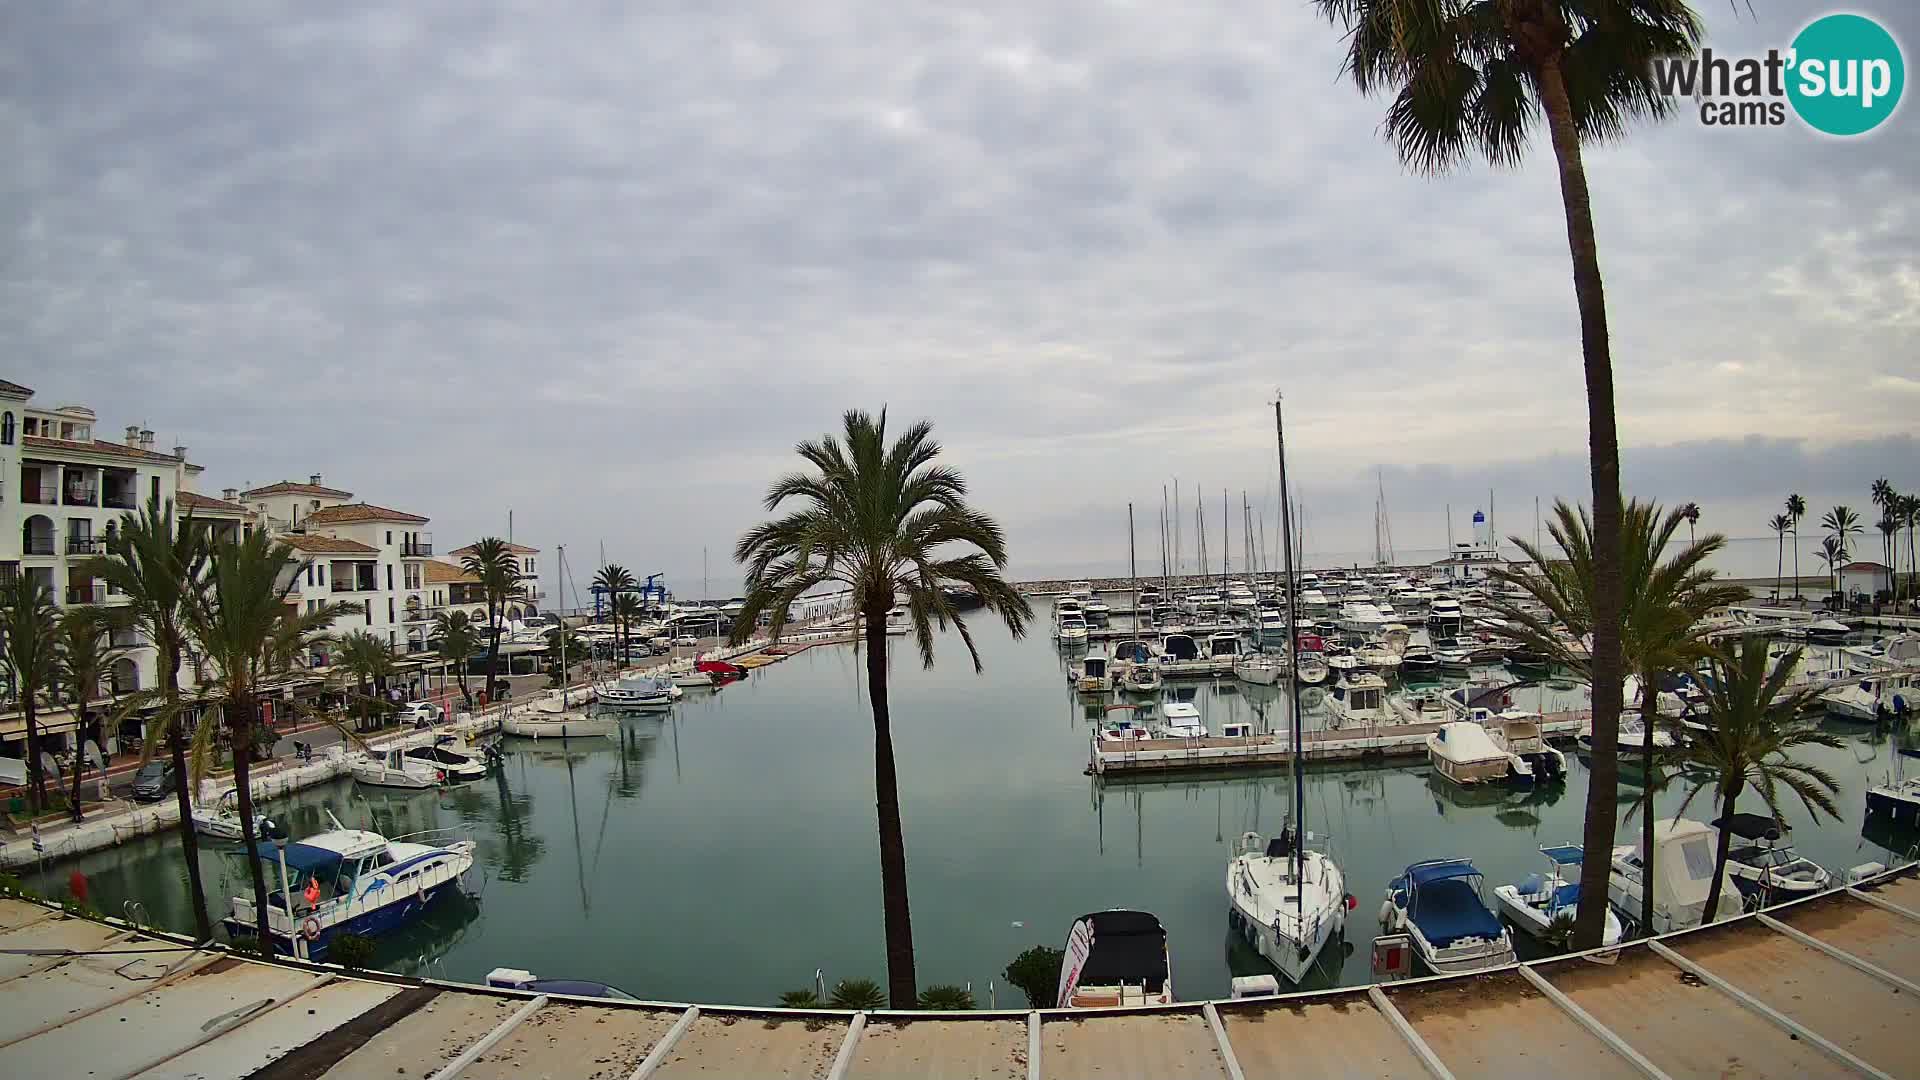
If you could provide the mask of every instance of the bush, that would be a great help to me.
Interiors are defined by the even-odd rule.
[[[812,988],[783,992],[779,1000],[779,1007],[797,1009],[815,1009],[821,1007],[821,1002]]]
[[[836,983],[829,1000],[829,1005],[835,1009],[868,1010],[886,1007],[887,995],[878,983],[869,979],[843,979]]]
[[[375,951],[374,941],[364,936],[349,932],[336,934],[328,943],[327,954],[328,960],[350,970],[366,968],[371,964]]]
[[[963,986],[944,984],[928,987],[918,995],[918,1008],[925,1010],[956,1011],[975,1009],[976,1005],[971,991]]]
[[[1004,970],[1003,974],[1008,983],[1021,989],[1027,998],[1030,1008],[1054,1008],[1064,956],[1063,950],[1042,946],[1036,946],[1023,952]]]

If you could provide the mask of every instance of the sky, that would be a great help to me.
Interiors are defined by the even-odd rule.
[[[979,505],[1006,525],[1016,574],[1122,565],[1127,503],[1156,562],[1162,485],[1228,494],[1237,552],[1242,491],[1274,530],[1273,394],[1286,398],[1290,479],[1306,506],[1311,550],[1369,550],[1381,491],[1399,548],[1437,548],[1493,490],[1504,532],[1530,532],[1532,501],[1587,494],[1585,387],[1557,175],[1542,131],[1519,169],[1472,164],[1438,178],[1407,171],[1378,131],[1386,102],[1362,97],[1341,74],[1342,36],[1304,3],[588,3],[246,4],[9,4],[0,10],[0,376],[96,409],[105,434],[139,422],[204,465],[203,491],[321,474],[362,498],[431,516],[442,548],[492,531],[550,550],[565,543],[581,584],[605,556],[696,593],[704,552],[715,592],[731,589],[730,549],[799,441],[835,428],[847,407],[930,421]],[[1586,154],[1608,304],[1627,492],[1703,506],[1702,526],[1757,537],[1787,491],[1864,510],[1873,477],[1919,488],[1920,116],[1909,102],[1871,137],[1836,141],[1802,127],[1706,129],[1689,107]],[[1699,2],[1711,47],[1736,55],[1784,44],[1826,4]],[[1856,7],[1890,25],[1914,59],[1920,11],[1883,0]]]

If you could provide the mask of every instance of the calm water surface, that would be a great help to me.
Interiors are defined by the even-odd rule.
[[[443,903],[425,924],[382,942],[382,967],[476,982],[495,966],[525,967],[543,976],[604,980],[648,999],[768,1003],[814,976],[884,978],[869,716],[856,653],[839,645],[813,649],[717,692],[691,691],[670,718],[628,717],[618,737],[561,746],[512,740],[502,775],[449,793],[360,790],[345,780],[272,805],[297,837],[329,827],[323,810],[387,834],[466,825],[480,842],[473,903]],[[957,637],[941,638],[936,668],[923,670],[902,638],[894,640],[893,704],[920,984],[972,982],[984,1006],[986,984],[1024,947],[1061,944],[1071,920],[1092,909],[1132,906],[1156,912],[1171,932],[1176,990],[1185,999],[1227,995],[1230,976],[1268,970],[1229,938],[1223,874],[1240,833],[1277,831],[1291,804],[1286,773],[1101,784],[1082,774],[1099,710],[1080,703],[1063,683],[1066,661],[1044,637],[1017,642],[982,620],[975,631],[987,670],[976,676]],[[1386,880],[1414,860],[1469,855],[1495,884],[1540,869],[1539,845],[1579,840],[1587,770],[1575,760],[1567,784],[1537,793],[1459,791],[1416,765],[1311,770],[1306,784],[1308,828],[1328,835],[1360,906],[1349,926],[1348,952],[1325,961],[1324,982],[1366,982],[1373,921]],[[116,913],[126,897],[141,898],[155,922],[188,927],[177,842],[149,838],[48,870],[38,887],[63,894],[71,869],[88,874],[96,906]],[[1842,821],[1811,828],[1798,805],[1786,809],[1801,851],[1833,869],[1892,856],[1861,833],[1864,787],[1892,769],[1888,742],[1846,726],[1847,749],[1809,753],[1840,778]],[[1284,726],[1280,695],[1227,682],[1186,685],[1212,728],[1235,716]],[[246,884],[242,859],[218,850],[202,855],[218,915]],[[1023,998],[1001,985],[998,1004],[1024,1008]],[[1684,792],[1676,789],[1657,802],[1669,815]],[[1547,706],[1572,704],[1573,694],[1548,694]]]

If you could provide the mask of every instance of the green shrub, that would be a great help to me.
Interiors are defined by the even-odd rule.
[[[813,1009],[821,1007],[820,999],[812,988],[783,992],[779,1000],[780,1007],[796,1009]]]
[[[1027,998],[1030,1008],[1054,1008],[1064,954],[1063,950],[1042,946],[1036,946],[1023,952],[1004,970],[1003,975],[1008,983],[1021,989]]]
[[[956,1011],[969,1010],[977,1008],[971,991],[963,986],[942,984],[928,987],[918,995],[918,1008],[925,1010]]]
[[[361,969],[370,966],[376,950],[373,940],[358,934],[348,932],[335,935],[328,944],[326,959],[348,969]]]
[[[886,993],[878,983],[869,979],[842,979],[834,985],[828,1004],[835,1009],[868,1010],[883,1008],[887,1003]]]

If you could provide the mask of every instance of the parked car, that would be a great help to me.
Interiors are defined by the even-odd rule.
[[[400,721],[407,726],[426,726],[440,723],[444,718],[444,710],[437,704],[427,701],[417,701],[404,704],[400,716]]]
[[[700,643],[696,637],[688,635],[683,635],[674,640],[674,645],[680,647],[695,647]]]
[[[153,760],[145,764],[136,772],[130,793],[135,800],[145,802],[159,801],[174,793],[179,778],[170,761]]]

